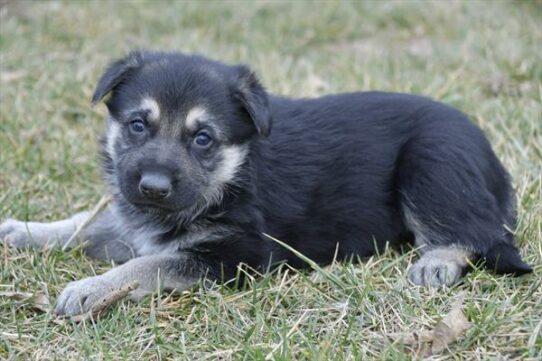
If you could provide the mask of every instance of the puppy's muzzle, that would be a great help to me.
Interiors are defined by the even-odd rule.
[[[161,200],[165,199],[171,195],[172,191],[172,179],[168,176],[161,173],[154,173],[147,173],[142,175],[138,188],[140,193],[146,198],[150,200]]]

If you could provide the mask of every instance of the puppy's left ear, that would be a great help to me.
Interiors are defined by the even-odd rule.
[[[268,96],[265,90],[253,72],[246,65],[240,65],[235,67],[236,75],[234,80],[233,89],[234,97],[238,100],[249,115],[258,133],[262,136],[267,137],[271,131],[272,119],[271,113],[269,107]]]

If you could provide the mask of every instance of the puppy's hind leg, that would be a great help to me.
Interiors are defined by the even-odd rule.
[[[410,281],[415,284],[431,287],[450,286],[459,282],[467,269],[469,262],[474,256],[474,252],[470,251],[464,246],[457,244],[447,244],[446,240],[442,239],[443,235],[435,233],[429,228],[422,224],[420,221],[408,206],[403,206],[403,217],[407,226],[415,235],[415,244],[421,254],[421,258],[410,267],[408,275]]]
[[[421,144],[421,140],[405,145],[401,156],[397,177],[398,197],[405,226],[415,235],[415,244],[423,255],[410,269],[409,278],[413,283],[433,287],[452,285],[460,280],[467,268],[470,261],[475,261],[481,258],[486,260],[486,265],[491,267],[493,260],[500,258],[500,267],[495,267],[495,271],[504,270],[514,270],[518,274],[529,266],[522,262],[516,249],[513,244],[513,237],[507,236],[506,226],[513,222],[504,210],[502,205],[512,202],[507,198],[505,203],[497,197],[496,188],[504,189],[501,197],[510,197],[509,184],[505,173],[485,141],[477,139],[477,143],[465,144],[465,148],[471,147],[468,154],[463,149],[447,143],[449,137],[433,133],[431,138],[424,138],[425,143]],[[467,141],[471,134],[462,134],[462,141]]]

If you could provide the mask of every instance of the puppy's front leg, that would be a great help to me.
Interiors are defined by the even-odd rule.
[[[87,278],[69,283],[58,298],[55,310],[56,314],[74,315],[89,311],[94,304],[113,290],[121,287],[133,281],[137,281],[140,286],[130,294],[130,298],[137,300],[150,293],[155,292],[160,289],[172,290],[179,292],[190,288],[204,273],[204,267],[192,257],[184,254],[173,256],[155,255],[136,258],[101,275]]]

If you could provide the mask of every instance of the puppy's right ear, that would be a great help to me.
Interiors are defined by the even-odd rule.
[[[91,101],[92,107],[100,101],[116,87],[130,76],[136,69],[140,68],[143,63],[143,57],[141,52],[136,51],[131,53],[126,57],[115,62],[109,67],[101,77],[95,90]]]

